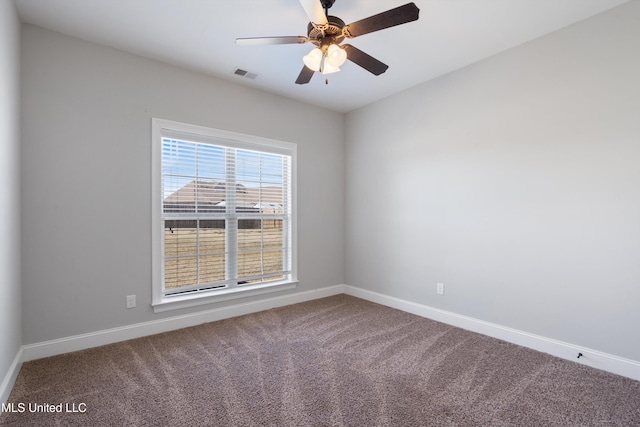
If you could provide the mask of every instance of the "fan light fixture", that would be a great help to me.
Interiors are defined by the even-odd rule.
[[[325,63],[328,61],[332,66],[337,67],[343,65],[347,58],[347,52],[335,44],[331,44],[327,51],[327,60],[326,58]]]
[[[314,71],[319,71],[321,63],[323,56],[323,52],[318,48],[314,48],[310,53],[303,57],[303,61],[306,66],[310,69]]]
[[[336,66],[331,65],[331,64],[326,58],[322,69],[322,74],[329,74],[334,73],[340,71],[340,68]]]
[[[303,57],[304,64],[310,69],[314,71],[318,71],[322,69],[322,74],[328,74],[340,71],[340,66],[346,61],[347,57],[346,51],[335,44],[331,44],[325,52],[319,48],[315,48],[308,54]]]

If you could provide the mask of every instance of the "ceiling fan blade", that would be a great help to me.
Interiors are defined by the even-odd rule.
[[[307,42],[310,40],[306,37],[302,36],[283,36],[279,37],[269,37],[247,38],[236,38],[236,44],[242,46],[260,46],[267,45],[290,44],[302,44]]]
[[[314,73],[315,72],[304,65],[296,81],[294,82],[297,84],[305,84],[309,83],[309,82],[312,77]]]
[[[417,20],[419,17],[419,8],[413,3],[409,3],[404,5],[355,22],[344,27],[343,32],[344,35],[351,38],[388,28]]]
[[[311,22],[316,24],[325,25],[328,23],[325,13],[320,0],[299,0]]]
[[[361,67],[375,75],[379,75],[383,73],[388,69],[388,65],[385,64],[364,52],[358,49],[351,45],[347,44],[342,46],[347,54],[347,59],[348,59]]]

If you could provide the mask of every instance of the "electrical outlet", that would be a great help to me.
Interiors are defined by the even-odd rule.
[[[437,283],[437,294],[442,295],[444,295],[444,284],[442,283]]]
[[[135,308],[136,306],[136,295],[128,295],[126,298],[126,307],[129,308]]]

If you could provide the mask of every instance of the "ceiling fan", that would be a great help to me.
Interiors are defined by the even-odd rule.
[[[335,0],[299,0],[310,20],[307,29],[307,36],[281,36],[275,37],[241,38],[236,39],[236,45],[247,46],[312,43],[316,46],[309,54],[303,57],[304,65],[295,83],[300,84],[305,84],[309,82],[316,71],[320,71],[324,74],[340,71],[340,67],[347,59],[375,75],[380,75],[388,69],[387,65],[364,52],[349,44],[341,45],[345,38],[353,38],[366,34],[417,20],[419,16],[419,8],[412,2],[363,19],[347,25],[339,18],[328,14],[328,9],[334,4]]]

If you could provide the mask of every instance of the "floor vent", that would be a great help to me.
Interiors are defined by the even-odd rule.
[[[241,69],[240,70],[239,68],[234,71],[234,74],[240,76],[248,78],[253,80],[254,79],[257,77],[257,74]]]

